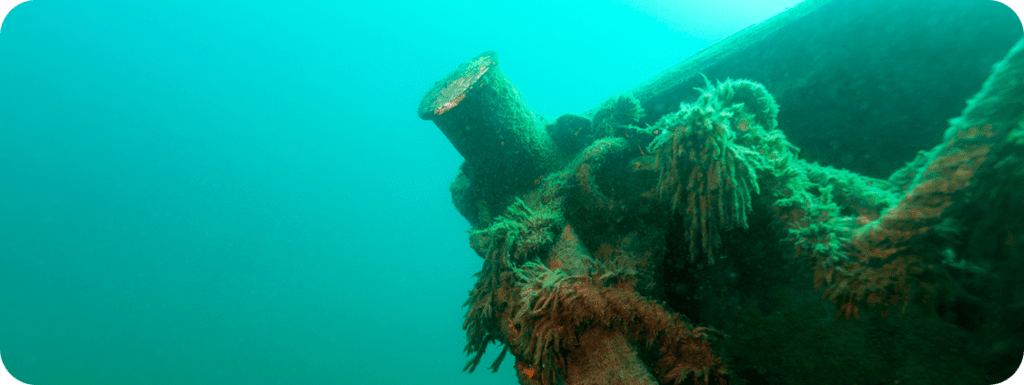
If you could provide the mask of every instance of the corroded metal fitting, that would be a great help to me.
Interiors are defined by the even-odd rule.
[[[498,59],[496,53],[490,51],[479,55],[461,65],[443,80],[435,84],[426,94],[419,105],[418,114],[423,120],[432,120],[464,158],[471,171],[469,177],[475,179],[485,175],[491,181],[503,181],[510,187],[521,186],[544,174],[554,156],[554,145],[539,119],[528,107],[518,92],[498,68]]]

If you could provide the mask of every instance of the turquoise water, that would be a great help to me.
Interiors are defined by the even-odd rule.
[[[414,111],[424,92],[462,62],[488,49],[500,53],[503,69],[536,111],[551,119],[565,113],[580,113],[646,80],[715,41],[799,2],[598,2],[586,5],[548,5],[546,1],[339,4],[238,2],[70,3],[36,0],[16,7],[4,21],[0,40],[0,202],[0,349],[9,372],[30,384],[234,384],[293,383],[390,384],[516,384],[509,359],[499,373],[464,373],[463,305],[482,261],[468,246],[466,221],[454,210],[448,188],[462,159],[433,123],[420,120]]]

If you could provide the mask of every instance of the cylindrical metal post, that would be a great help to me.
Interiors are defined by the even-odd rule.
[[[433,121],[465,159],[468,170],[463,168],[471,179],[486,178],[489,183],[501,181],[510,189],[526,185],[545,173],[546,165],[553,160],[554,145],[538,118],[527,106],[518,92],[498,68],[498,60],[495,52],[485,52],[462,64],[456,70],[434,86],[421,101],[418,112],[422,119]]]

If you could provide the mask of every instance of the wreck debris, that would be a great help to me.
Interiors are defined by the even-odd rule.
[[[541,132],[582,131],[595,138],[584,146],[559,133],[558,147],[551,146],[531,182],[512,189],[478,173],[459,174],[463,184],[509,193],[508,204],[484,203],[480,195],[464,194],[456,203],[502,208],[471,211],[470,245],[485,261],[466,306],[468,372],[476,369],[489,343],[505,345],[491,369],[496,371],[507,352],[514,356],[516,374],[521,384],[656,384],[745,382],[754,379],[768,383],[983,383],[1006,371],[1007,360],[1024,352],[1024,334],[1010,326],[1024,320],[1021,277],[993,271],[993,266],[1024,274],[1024,247],[1012,237],[1024,228],[973,213],[994,208],[977,198],[990,195],[1009,212],[1023,212],[1019,191],[1006,193],[1006,185],[1024,183],[1024,113],[1019,98],[1024,89],[1024,39],[1000,63],[961,117],[953,121],[946,141],[886,181],[803,161],[777,125],[778,106],[764,85],[748,80],[727,80],[701,89],[701,96],[645,127],[640,120],[643,110],[633,97],[612,98],[593,118],[563,117]],[[475,102],[470,86],[489,65],[485,53],[456,70],[456,91],[432,90],[420,105],[434,120]],[[967,247],[962,236],[983,237],[970,227],[978,225],[999,237],[997,246]],[[478,138],[501,138],[501,116],[476,115],[476,119],[498,119]],[[532,159],[514,150],[509,156]]]

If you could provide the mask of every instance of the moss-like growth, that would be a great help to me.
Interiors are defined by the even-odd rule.
[[[673,212],[683,216],[686,237],[690,245],[691,260],[695,259],[699,248],[713,264],[715,249],[721,245],[720,231],[747,227],[747,214],[752,210],[751,195],[759,193],[756,170],[770,168],[769,159],[789,156],[788,145],[780,134],[770,134],[778,108],[762,86],[750,82],[726,81],[713,88],[709,86],[695,104],[683,105],[678,112],[663,116],[653,128],[662,133],[649,145],[649,151],[657,155],[660,172],[658,191],[661,198],[669,201]],[[753,113],[743,101],[748,101],[756,107]],[[772,125],[769,129],[762,125],[762,121]]]
[[[553,123],[547,126],[548,133],[563,154],[575,154],[600,137],[592,128],[591,121],[581,116],[571,114],[567,114],[560,117]]]
[[[638,100],[634,97],[630,95],[622,95],[605,101],[594,115],[592,120],[594,129],[597,134],[601,136],[620,136],[619,131],[629,126],[636,127],[644,117],[645,113]]]
[[[511,303],[515,301],[515,293],[510,290],[513,285],[512,269],[525,261],[542,253],[546,247],[550,247],[554,239],[554,233],[562,224],[563,220],[560,214],[545,207],[531,209],[520,199],[516,198],[515,202],[486,229],[470,231],[471,247],[485,259],[482,270],[476,274],[478,280],[464,306],[469,306],[463,327],[467,332],[468,343],[465,351],[473,356],[464,369],[471,372],[475,370],[489,343],[505,341],[499,321],[499,315],[507,311]],[[503,356],[492,366],[496,367]]]
[[[580,337],[590,330],[602,330],[605,337],[622,336],[639,346],[656,346],[661,356],[652,369],[663,383],[679,383],[688,380],[706,384],[709,379],[723,380],[728,371],[712,350],[709,341],[714,329],[691,326],[677,314],[667,311],[657,303],[641,296],[632,289],[632,281],[624,270],[609,268],[592,260],[593,268],[589,274],[570,275],[559,269],[551,269],[540,263],[528,262],[514,271],[521,289],[521,305],[512,322],[519,327],[519,336],[514,343],[526,358],[531,369],[537,371],[538,382],[544,384],[557,384],[557,378],[565,377],[567,359],[563,349],[585,343]],[[611,369],[633,367],[622,362],[622,357],[603,357]]]
[[[706,89],[700,90],[704,93],[694,104],[718,110],[741,105],[744,110],[754,116],[754,121],[766,131],[777,129],[777,119],[779,107],[774,98],[763,85],[752,81],[743,79],[737,80],[728,79],[713,86],[705,77]]]

